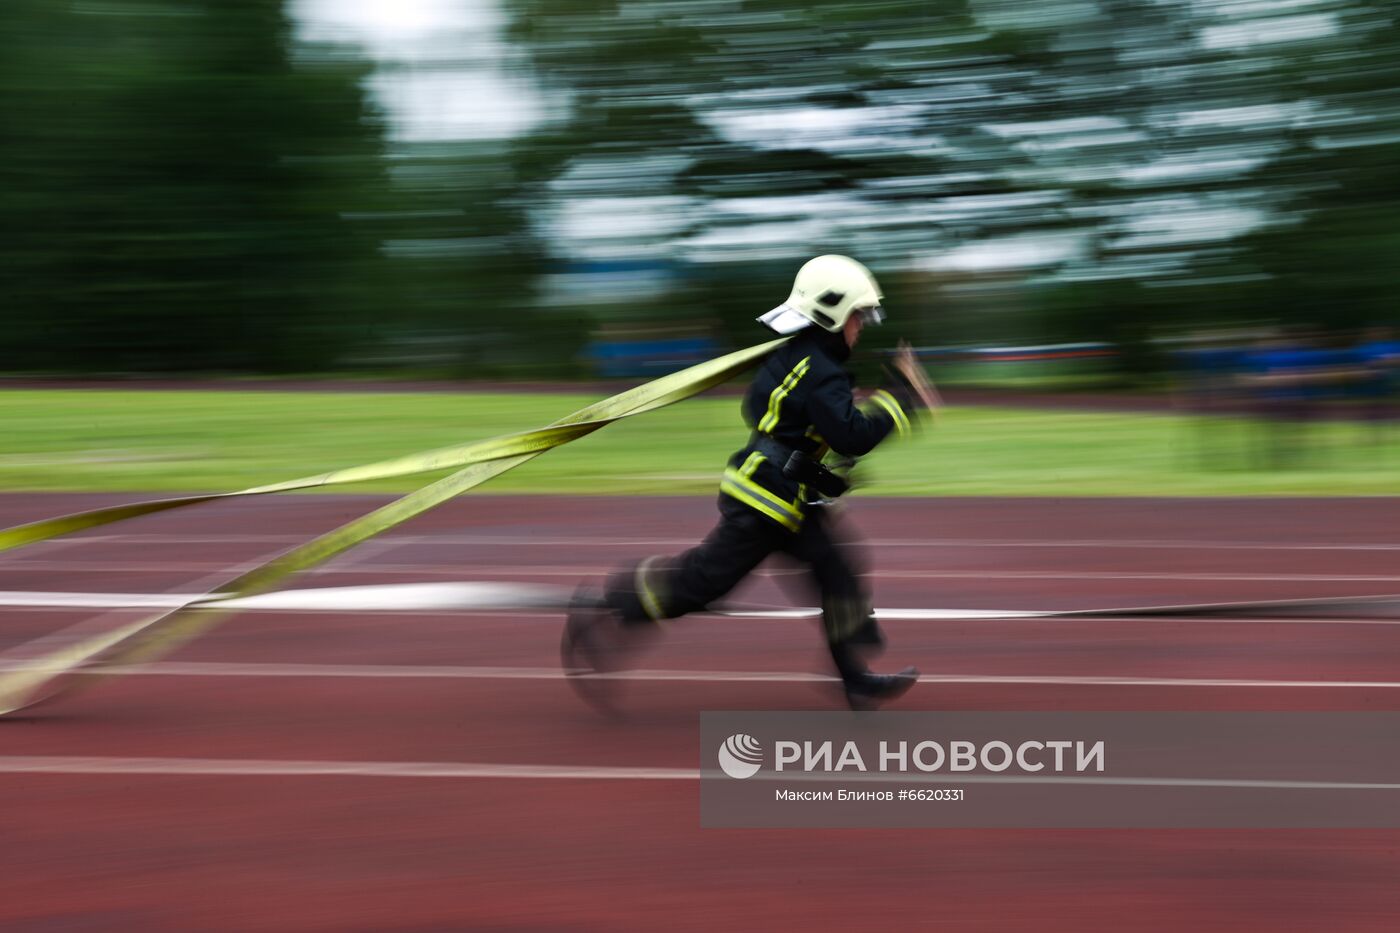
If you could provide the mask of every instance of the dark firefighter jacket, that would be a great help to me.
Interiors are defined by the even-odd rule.
[[[808,497],[806,487],[783,475],[783,464],[755,447],[763,434],[785,448],[803,451],[818,460],[829,450],[850,459],[867,454],[893,431],[905,437],[910,431],[910,413],[916,409],[914,393],[895,375],[890,385],[875,392],[860,408],[853,403],[853,378],[842,366],[849,353],[843,337],[811,326],[765,358],[742,404],[745,421],[755,433],[748,444],[731,457],[721,484],[721,494],[737,500],[792,531],[800,529]]]

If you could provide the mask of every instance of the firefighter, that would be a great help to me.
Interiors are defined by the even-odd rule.
[[[865,325],[882,322],[881,291],[870,271],[850,257],[827,255],[812,259],[799,270],[788,301],[756,319],[775,331],[794,338],[766,357],[744,399],[743,414],[752,432],[747,444],[731,457],[720,484],[718,526],[697,546],[675,557],[652,556],[610,576],[601,594],[585,585],[574,594],[562,642],[563,667],[586,700],[607,707],[606,678],[586,677],[622,669],[658,622],[702,610],[726,594],[770,555],[782,552],[802,564],[820,596],[824,635],[851,708],[870,709],[909,690],[919,675],[912,666],[892,675],[871,673],[863,656],[884,646],[852,546],[837,533],[827,507],[848,488],[843,475],[822,463],[832,454],[850,464],[889,436],[910,434],[916,412],[937,402],[909,348],[903,346],[895,357],[888,383],[859,407],[853,401],[853,378],[843,368]]]

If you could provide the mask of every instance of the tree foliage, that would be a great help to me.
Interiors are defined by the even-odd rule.
[[[206,0],[137,4],[106,0],[61,5],[43,0],[7,0],[0,32],[0,85],[5,183],[0,189],[0,282],[8,312],[0,337],[0,365],[15,369],[129,371],[278,371],[325,366],[360,337],[367,314],[383,300],[377,237],[343,218],[382,199],[381,128],[360,87],[366,65],[331,48],[297,49],[280,0]]]

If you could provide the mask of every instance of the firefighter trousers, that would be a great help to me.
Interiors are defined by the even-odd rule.
[[[770,555],[783,554],[804,568],[803,580],[821,605],[825,637],[839,673],[846,679],[867,670],[859,649],[880,644],[869,595],[862,579],[865,564],[853,539],[844,534],[825,506],[809,507],[800,530],[792,532],[726,495],[719,496],[720,522],[699,545],[675,557],[651,557],[608,577],[604,600],[627,624],[671,619],[704,609],[728,593]]]

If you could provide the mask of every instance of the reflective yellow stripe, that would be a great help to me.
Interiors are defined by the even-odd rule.
[[[758,451],[754,451],[748,457],[738,471],[744,476],[751,477],[755,471],[758,465],[766,459],[764,455]]]
[[[767,412],[760,421],[757,428],[761,432],[769,432],[777,425],[781,403],[801,379],[808,369],[810,357],[803,357],[779,386],[774,389],[770,396]]]
[[[910,423],[898,403],[890,393],[882,389],[877,391],[871,395],[870,401],[881,407],[892,419],[895,427],[901,437],[907,437],[910,432]]]
[[[635,577],[640,602],[643,608],[654,622],[663,620],[666,616],[656,595],[647,583],[647,576],[650,565],[655,562],[656,557],[649,557],[641,562],[638,566]]]
[[[730,496],[771,518],[790,530],[797,531],[802,523],[802,514],[790,504],[777,499],[770,492],[736,470],[730,468],[725,471],[721,487],[721,492]]]

